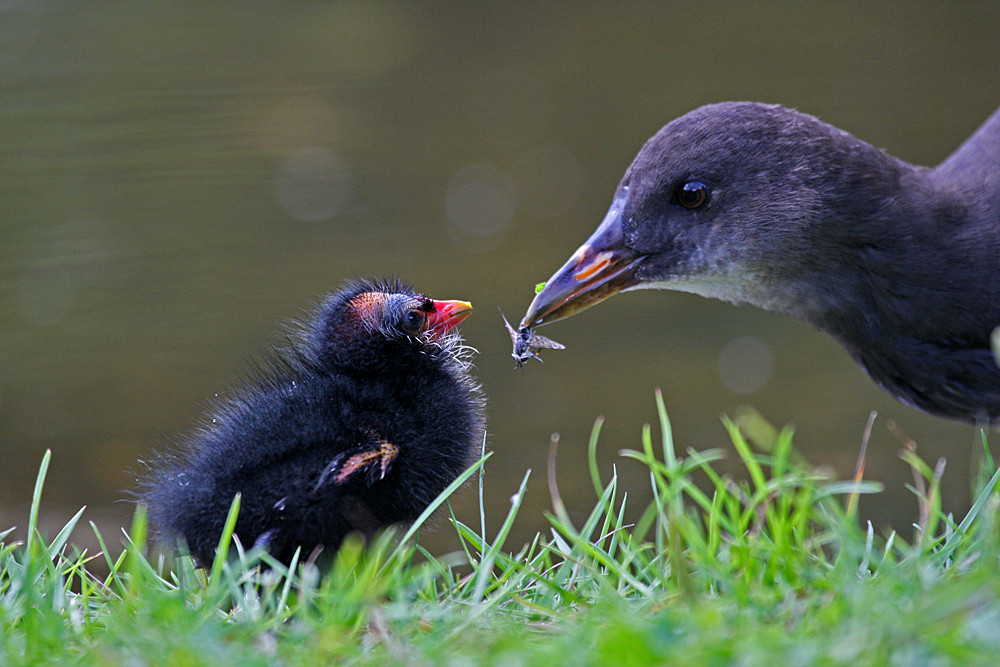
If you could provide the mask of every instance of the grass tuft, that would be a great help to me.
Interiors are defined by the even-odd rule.
[[[102,552],[80,552],[71,541],[86,508],[79,510],[48,543],[36,526],[50,453],[44,455],[35,487],[25,543],[8,542],[14,530],[0,531],[0,664],[140,664],[243,665],[351,663],[602,664],[989,664],[1000,649],[1000,535],[998,513],[1000,476],[986,445],[970,511],[959,519],[941,512],[942,461],[929,467],[909,445],[901,455],[913,472],[918,511],[912,541],[895,532],[880,534],[857,518],[857,495],[881,490],[877,483],[863,479],[864,452],[852,480],[837,480],[807,464],[793,447],[791,429],[776,430],[755,414],[724,420],[733,449],[682,450],[674,440],[660,392],[655,397],[659,447],[648,424],[642,430],[638,448],[621,451],[647,468],[653,501],[633,508],[614,467],[604,482],[596,455],[603,419],[596,420],[586,451],[596,500],[586,513],[567,506],[559,493],[554,466],[558,437],[553,437],[548,484],[552,501],[548,531],[523,545],[509,544],[532,473],[527,470],[496,534],[488,536],[480,473],[478,528],[451,517],[458,546],[455,552],[436,556],[419,546],[418,532],[423,522],[486,463],[486,453],[405,532],[387,531],[368,544],[349,538],[324,574],[301,552],[287,568],[259,549],[246,550],[232,535],[240,500],[235,498],[217,554],[208,571],[196,569],[190,556],[151,556],[146,544],[146,513],[140,506],[118,550],[90,523]],[[718,461],[734,454],[744,471],[741,477],[718,472]]]

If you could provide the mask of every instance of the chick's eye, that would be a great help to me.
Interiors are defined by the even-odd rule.
[[[424,321],[425,315],[420,309],[409,309],[404,315],[402,319],[402,325],[404,330],[411,333],[418,331]]]
[[[676,201],[682,206],[688,209],[696,209],[702,207],[707,201],[709,197],[709,188],[699,181],[689,181],[680,186],[676,192]]]

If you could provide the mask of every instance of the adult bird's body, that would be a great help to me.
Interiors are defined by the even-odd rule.
[[[139,499],[148,505],[151,523],[162,539],[182,538],[200,565],[211,563],[234,495],[242,495],[235,533],[244,545],[265,547],[286,564],[299,546],[305,559],[318,546],[333,554],[349,531],[369,534],[389,524],[412,521],[474,460],[484,435],[483,399],[478,385],[469,374],[468,348],[452,328],[472,310],[467,302],[431,300],[398,282],[356,281],[324,300],[294,350],[277,351],[270,371],[214,408],[205,424],[179,449],[156,462]]]
[[[565,318],[620,291],[647,287],[674,289],[788,313],[835,336],[878,383],[902,401],[937,415],[982,423],[1000,419],[1000,371],[990,347],[991,332],[1000,325],[1000,110],[936,169],[913,166],[808,115],[784,108],[752,103],[723,103],[702,107],[666,125],[646,143],[624,175],[604,222],[534,298],[521,325],[531,327]]]

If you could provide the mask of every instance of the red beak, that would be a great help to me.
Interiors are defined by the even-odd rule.
[[[435,310],[427,315],[427,330],[436,335],[443,335],[456,325],[465,319],[474,310],[470,302],[455,300],[445,301],[431,300]]]

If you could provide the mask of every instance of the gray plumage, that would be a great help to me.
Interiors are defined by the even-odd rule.
[[[990,335],[1000,323],[1000,110],[935,169],[911,165],[811,116],[786,108],[753,103],[722,103],[700,108],[666,125],[644,145],[622,179],[612,209],[599,230],[536,296],[522,325],[556,321],[620,291],[647,287],[675,289],[791,314],[834,336],[880,385],[905,402],[937,415],[977,422],[1000,419],[1000,371],[990,349]],[[591,286],[583,286],[580,265],[588,268]],[[613,257],[608,266],[595,267],[596,256]]]

